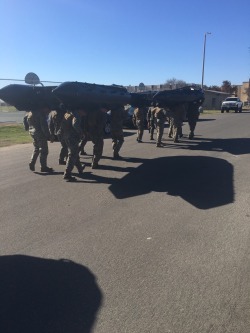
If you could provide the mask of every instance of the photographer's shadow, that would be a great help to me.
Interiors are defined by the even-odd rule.
[[[1,315],[0,324],[0,332],[9,333],[90,333],[96,318],[97,313],[102,303],[102,294],[98,286],[94,275],[85,267],[65,259],[59,260],[45,259],[21,255],[0,256],[0,311]]]

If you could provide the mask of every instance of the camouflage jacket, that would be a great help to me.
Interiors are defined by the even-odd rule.
[[[55,111],[51,111],[49,115],[49,130],[52,136],[53,135],[60,135],[61,133],[61,127],[64,115],[64,113],[63,112]]]
[[[166,113],[164,109],[162,108],[156,107],[154,110],[154,116],[156,120],[157,124],[158,123],[164,124],[166,120]]]
[[[80,140],[81,136],[82,138],[83,132],[81,126],[81,119],[78,114],[74,114],[71,112],[66,112],[63,117],[63,119],[61,125],[61,133],[64,138],[67,139],[72,137],[77,139]]]
[[[36,111],[29,111],[27,115],[27,119],[29,126],[29,133],[34,136],[42,136],[48,140],[50,140],[50,134],[46,115],[42,112]]]
[[[93,137],[103,137],[104,133],[104,128],[106,120],[106,113],[98,109],[94,110],[92,110],[88,112],[86,122],[86,128],[88,133]]]
[[[139,119],[142,123],[144,121],[145,117],[145,112],[144,108],[137,108],[134,110],[133,117],[133,121],[138,121]]]
[[[115,131],[122,130],[123,126],[124,116],[124,107],[118,107],[120,108],[112,109],[111,110],[111,131]]]

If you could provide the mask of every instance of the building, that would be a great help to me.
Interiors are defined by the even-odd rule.
[[[250,103],[250,78],[249,81],[243,82],[243,84],[237,86],[237,95],[243,103],[243,105],[246,105]]]
[[[217,91],[209,90],[204,90],[205,96],[205,100],[203,104],[203,109],[206,110],[220,110],[222,102],[228,97],[232,95],[231,94]]]

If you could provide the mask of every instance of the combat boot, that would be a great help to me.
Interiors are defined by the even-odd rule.
[[[120,153],[114,153],[113,155],[113,159],[117,160],[122,159],[120,155],[118,154]]]
[[[85,169],[85,165],[83,164],[80,169],[80,166],[78,169],[78,174],[81,175],[83,174],[83,170]]]
[[[29,164],[29,168],[31,171],[35,171],[35,167],[34,163],[30,162]]]
[[[98,169],[99,165],[98,166],[98,162],[92,162],[91,167],[93,169]]]
[[[45,167],[41,167],[41,172],[45,172],[50,173],[54,172],[54,169],[50,167],[46,166]]]
[[[66,172],[65,171],[63,178],[64,179],[68,182],[74,182],[78,180],[70,174]]]
[[[193,139],[194,137],[194,132],[192,130],[189,134],[189,139]]]

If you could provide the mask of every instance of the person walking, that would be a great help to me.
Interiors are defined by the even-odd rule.
[[[73,182],[77,180],[76,178],[72,176],[72,171],[74,167],[76,167],[80,176],[83,172],[85,165],[81,164],[79,156],[79,141],[82,136],[81,121],[81,116],[85,114],[83,110],[77,110],[73,112],[67,111],[64,115],[63,120],[61,126],[61,130],[62,136],[66,143],[68,151],[68,155],[66,163],[66,167],[63,178],[69,182]]]
[[[124,112],[124,107],[121,105],[117,105],[111,108],[111,136],[112,140],[113,158],[116,159],[120,159],[121,157],[119,154],[121,148],[124,142],[123,126]]]
[[[160,107],[159,108],[159,104],[157,104],[155,109],[154,110],[154,115],[156,124],[157,134],[157,140],[156,145],[157,147],[161,147],[163,146],[162,142],[162,138],[164,130],[164,127],[166,119],[166,113],[164,109]]]
[[[138,107],[134,109],[134,112],[132,118],[133,123],[136,128],[137,126],[137,139],[136,139],[139,144],[140,142],[141,144],[144,131],[145,113],[145,109],[142,107]]]
[[[97,169],[99,166],[99,162],[102,156],[104,144],[104,127],[106,120],[107,107],[106,106],[102,106],[100,107],[96,107],[88,111],[86,122],[87,120],[86,128],[89,138],[93,143],[93,152],[92,163],[91,165],[92,169]]]
[[[68,153],[68,151],[66,143],[64,139],[61,134],[61,126],[64,115],[66,113],[66,109],[64,105],[60,104],[59,108],[56,110],[51,111],[49,115],[49,130],[51,135],[54,139],[55,141],[56,137],[60,143],[61,147],[59,155],[59,165],[66,165],[66,161]]]
[[[148,128],[149,130],[150,136],[150,140],[154,140],[154,131],[156,127],[155,120],[155,107],[153,102],[151,105],[152,106],[148,108],[147,117]]]
[[[170,108],[170,109],[172,113],[172,120],[171,118],[172,124],[171,123],[172,128],[172,136],[175,143],[178,143],[179,141],[179,137],[182,137],[182,126],[183,122],[186,112],[186,103],[180,103],[182,104],[177,104],[171,107]]]
[[[26,114],[29,130],[29,134],[31,135],[33,142],[34,149],[30,160],[29,167],[31,171],[35,171],[35,165],[38,157],[40,154],[40,162],[41,172],[46,172],[50,173],[54,171],[53,168],[47,166],[47,158],[49,153],[48,146],[48,141],[53,141],[50,134],[48,126],[47,118],[50,110],[47,106],[40,106],[31,111]]]
[[[187,109],[187,118],[189,126],[190,131],[189,134],[189,139],[191,139],[191,141],[194,137],[194,133],[198,119],[199,119],[199,109],[201,105],[200,104],[198,101],[194,101],[194,102],[189,103]]]

